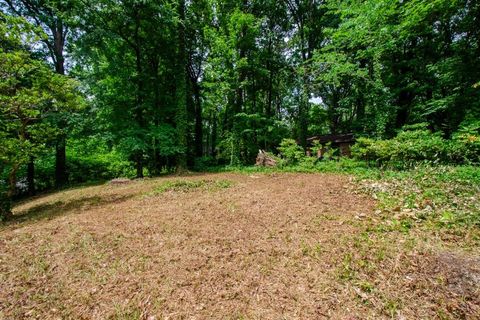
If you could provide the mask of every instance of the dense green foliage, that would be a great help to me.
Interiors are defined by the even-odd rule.
[[[478,27],[479,3],[469,0],[290,0],[284,1],[262,0],[124,0],[0,0],[0,108],[0,158],[1,188],[11,187],[2,197],[10,198],[21,192],[19,185],[26,184],[29,193],[65,184],[123,176],[136,177],[220,165],[238,166],[253,163],[259,149],[283,155],[282,166],[294,165],[313,168],[327,164],[303,156],[310,135],[354,133],[359,139],[353,155],[374,164],[405,168],[420,161],[435,164],[478,164],[480,149],[480,32]],[[335,159],[338,153],[330,149],[324,158]]]
[[[82,103],[78,98],[76,82],[70,79],[54,73],[45,62],[35,58],[28,48],[33,47],[43,34],[40,30],[36,30],[21,18],[16,18],[0,15],[0,39],[2,44],[0,48],[1,79],[0,86],[0,124],[2,128],[0,132],[0,160],[8,178],[8,191],[0,191],[2,195],[6,192],[8,199],[16,193],[17,173],[22,166],[32,162],[46,152],[46,147],[55,137],[59,133],[55,124],[57,113],[63,110],[71,110],[79,107]],[[9,214],[8,205],[3,205],[3,199],[2,201],[0,216]]]
[[[476,125],[469,128],[464,128],[457,133],[452,139],[444,139],[440,133],[433,133],[426,128],[426,124],[411,126],[406,126],[395,138],[384,140],[375,140],[367,138],[359,138],[352,151],[353,156],[359,159],[370,161],[374,161],[379,165],[393,165],[401,168],[417,164],[419,162],[426,162],[432,164],[480,164],[480,126]]]

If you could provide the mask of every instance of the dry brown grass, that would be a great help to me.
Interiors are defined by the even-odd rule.
[[[249,176],[236,174],[212,174],[180,178],[189,181],[218,181],[220,187],[200,187],[203,183],[188,184],[188,188],[165,188],[165,181],[178,181],[176,177],[137,181],[128,184],[96,186],[65,191],[40,197],[18,205],[15,209],[17,220],[0,228],[0,319],[349,319],[480,318],[480,276],[478,250],[467,252],[450,246],[446,249],[441,240],[414,233],[371,232],[377,221],[373,200],[351,192],[346,176],[311,174],[258,174]]]

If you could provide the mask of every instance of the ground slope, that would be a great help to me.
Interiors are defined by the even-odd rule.
[[[292,319],[436,318],[446,317],[475,318],[478,314],[476,259],[445,252],[411,243],[410,238],[401,234],[377,237],[365,232],[375,221],[375,202],[367,196],[354,193],[347,176],[319,174],[209,174],[185,178],[171,177],[75,189],[40,197],[15,207],[17,221],[0,228],[0,318],[9,319],[39,318],[44,319]],[[452,274],[457,275],[457,283],[449,283]],[[442,264],[453,268],[450,272]]]

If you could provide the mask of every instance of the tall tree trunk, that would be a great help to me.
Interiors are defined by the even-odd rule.
[[[4,220],[10,219],[12,217],[11,204],[11,199],[9,193],[8,188],[4,188],[3,186],[0,186],[0,222]]]
[[[268,118],[270,118],[273,114],[272,110],[273,102],[273,70],[269,70],[268,90],[267,95],[267,101],[265,113]]]
[[[35,181],[34,182],[35,176],[35,170],[34,157],[30,157],[30,159],[27,166],[27,177],[28,193],[31,197],[32,196],[36,194]]]
[[[136,177],[140,179],[144,177],[143,172],[143,155],[140,154],[136,156],[135,166],[136,168]]]
[[[144,128],[145,124],[143,113],[143,89],[144,91],[143,84],[143,71],[142,66],[141,53],[138,42],[136,42],[137,47],[135,51],[136,55],[136,65],[138,77],[137,82],[137,90],[135,112],[135,117],[138,124],[140,128]],[[135,156],[136,174],[137,178],[144,178],[143,171],[143,166],[144,168],[143,159],[144,155],[143,150],[139,150]]]
[[[308,121],[307,116],[308,116],[307,105],[308,101],[306,101],[306,98],[305,93],[302,92],[300,99],[299,107],[298,111],[299,131],[299,141],[304,150],[306,150],[307,144],[308,125]]]
[[[335,88],[333,91],[331,99],[331,105],[328,109],[327,111],[329,119],[330,133],[333,134],[338,134],[339,118],[340,120],[338,108],[339,110],[339,98]]]
[[[217,134],[217,117],[216,113],[214,113],[213,118],[212,132],[211,141],[211,156],[214,157],[216,156],[216,152]]]
[[[308,123],[308,114],[310,94],[309,87],[307,69],[308,52],[308,48],[306,48],[305,37],[304,22],[302,17],[298,23],[300,34],[302,63],[303,69],[301,88],[301,95],[299,109],[299,123],[300,129],[299,136],[300,144],[306,152],[307,145]]]
[[[299,132],[299,140],[300,144],[305,151],[307,147],[308,123],[309,96],[310,97],[308,90],[308,84],[307,86],[308,78],[305,70],[302,79],[299,108],[298,110]]]
[[[201,157],[203,154],[203,126],[202,109],[199,84],[196,82],[192,83],[193,87],[194,101],[195,107],[195,152],[197,157]]]
[[[141,17],[140,15],[141,11],[140,8],[136,8],[135,23],[135,27],[133,48],[135,53],[136,69],[137,74],[136,83],[137,87],[136,98],[136,102],[134,115],[137,123],[142,130],[146,125],[143,112],[145,99],[144,98],[144,71],[143,66],[141,45],[140,32]],[[134,156],[135,157],[136,175],[137,178],[144,178],[143,172],[144,166],[143,160],[144,160],[144,150],[138,150]],[[140,137],[143,139],[143,135]]]
[[[18,164],[12,164],[12,168],[10,170],[8,177],[8,188],[7,192],[0,190],[0,220],[2,219],[7,220],[12,218],[13,216],[11,209],[11,202],[16,192],[16,181],[17,183],[16,177],[19,166]]]
[[[177,67],[178,72],[176,82],[176,99],[177,103],[176,116],[176,124],[178,137],[178,141],[181,151],[177,157],[177,172],[184,172],[187,168],[187,157],[188,139],[187,96],[186,98],[187,90],[187,64],[185,30],[185,0],[179,0],[177,8],[180,20],[178,24],[178,40]]]
[[[53,37],[53,59],[55,63],[55,72],[63,76],[65,73],[64,60],[64,51],[66,30],[61,20],[58,20],[55,26],[51,30]],[[66,138],[64,134],[61,134],[57,139],[56,146],[55,169],[55,183],[56,187],[64,186],[68,181],[66,162]],[[62,131],[66,128],[63,120],[60,120],[59,126]]]
[[[57,188],[63,186],[68,182],[68,178],[66,170],[66,138],[62,135],[56,140],[56,147],[55,170],[55,185]]]
[[[0,192],[0,221],[11,219],[12,215],[11,206],[11,201],[8,197],[5,192],[1,191]]]

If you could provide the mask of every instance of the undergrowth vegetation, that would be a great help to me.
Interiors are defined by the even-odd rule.
[[[426,226],[452,230],[460,228],[480,228],[480,167],[462,167],[440,166],[434,167],[424,166],[407,171],[400,172],[390,171],[383,172],[380,179],[363,179],[360,183],[363,189],[370,193],[374,198],[378,199],[379,210],[382,210],[400,222],[401,228],[408,229],[414,224],[421,224]]]
[[[198,190],[198,189],[210,191],[228,188],[232,186],[233,182],[228,180],[211,180],[204,179],[200,180],[176,180],[168,181],[164,182],[155,188],[154,194],[159,194],[170,191],[177,192],[188,192]]]
[[[420,162],[432,164],[480,164],[480,123],[476,123],[463,128],[450,139],[444,139],[440,133],[433,133],[427,128],[427,124],[421,124],[406,126],[399,133],[396,137],[386,140],[377,140],[366,138],[359,138],[352,150],[352,154],[355,158],[373,162],[379,166],[387,166],[399,168],[411,167]]]

